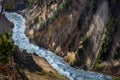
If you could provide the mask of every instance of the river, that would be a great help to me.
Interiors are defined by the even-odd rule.
[[[2,13],[5,14],[6,18],[11,22],[14,24],[13,32],[12,37],[13,40],[15,45],[19,47],[19,49],[24,50],[26,50],[26,52],[31,54],[35,53],[41,57],[42,57],[47,60],[50,65],[56,70],[58,71],[58,73],[67,77],[69,78],[67,79],[74,80],[111,80],[113,79],[109,76],[104,75],[96,72],[87,71],[76,69],[67,64],[63,59],[63,58],[58,56],[54,53],[45,49],[34,44],[30,43],[29,39],[26,37],[25,32],[26,27],[25,22],[25,20],[23,16],[15,12],[6,12]]]

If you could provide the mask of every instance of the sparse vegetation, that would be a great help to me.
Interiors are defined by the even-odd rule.
[[[0,63],[5,64],[7,64],[9,60],[9,58],[13,51],[14,47],[13,41],[11,39],[11,35],[8,33],[4,33],[6,34],[1,35],[3,34],[0,34]]]
[[[65,7],[68,7],[66,5],[70,4],[71,0],[68,1],[66,1],[60,4],[59,5],[57,8],[57,10],[53,11],[53,15],[50,17],[45,20],[47,21],[44,21],[40,19],[38,17],[34,18],[34,22],[32,24],[31,22],[30,28],[34,26],[32,25],[35,24],[40,20],[42,21],[39,22],[41,22],[39,27],[40,28],[36,30],[41,31],[43,29],[44,29],[45,26],[51,23],[58,17],[59,13],[65,9]],[[34,3],[34,0],[29,0],[29,6],[31,9]],[[39,3],[38,2],[38,4],[39,4]]]
[[[100,68],[101,61],[100,63],[100,61],[96,63],[95,66],[96,70],[99,70]]]
[[[81,44],[82,45],[85,47],[86,47],[89,41],[89,37],[86,35],[84,36],[83,36]]]
[[[63,9],[66,9],[64,8],[68,6],[65,6],[71,3],[71,0],[67,0],[69,1],[65,1],[65,2],[60,4],[57,8],[58,9],[54,11],[52,17],[48,18],[46,21],[46,22],[41,23],[39,30],[40,31],[41,30],[47,25],[53,22],[58,16],[61,11],[63,11]]]
[[[117,76],[114,80],[120,80],[119,76],[118,78]]]
[[[11,35],[10,34],[6,32],[5,34],[0,34],[0,71],[2,75],[7,75],[10,80],[14,80],[15,76],[14,78],[15,74],[15,73],[13,69],[13,57],[12,59],[11,55],[14,49],[14,44],[11,38]]]
[[[100,59],[104,61],[105,61],[110,50],[111,46],[110,46],[112,43],[113,35],[115,31],[115,25],[117,24],[117,20],[113,18],[112,18],[110,22],[109,22],[107,26],[107,30],[106,35],[101,46],[99,53],[100,55]]]
[[[79,44],[79,47],[77,52],[79,53],[83,53],[84,52],[84,48],[86,48],[89,42],[89,36],[85,35],[86,36],[83,36]]]
[[[29,2],[29,8],[32,8],[34,3],[34,0],[28,0]]]
[[[14,1],[12,0],[11,1],[10,0],[8,4],[7,2],[4,6],[4,7],[6,10],[10,10],[14,9]]]
[[[109,52],[111,48],[111,46],[113,39],[113,35],[116,29],[117,20],[115,18],[111,18],[111,19],[108,23],[106,28],[107,30],[106,34],[103,41],[101,46],[99,50],[99,55],[97,59],[95,64],[99,64],[106,60],[108,56]],[[96,67],[96,66],[95,65],[95,67]]]

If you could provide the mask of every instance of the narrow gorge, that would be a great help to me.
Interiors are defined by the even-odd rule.
[[[15,44],[16,45],[21,49],[26,50],[28,54],[29,53],[35,53],[42,57],[44,57],[52,66],[54,68],[61,74],[67,77],[71,80],[84,80],[82,79],[86,80],[88,79],[91,80],[107,80],[105,79],[110,80],[112,80],[112,78],[108,77],[98,73],[88,71],[80,70],[70,67],[67,63],[65,63],[61,57],[59,57],[52,52],[40,47],[29,42],[29,40],[24,33],[25,31],[26,26],[25,25],[25,19],[20,15],[16,13],[10,13],[6,12],[4,13],[8,20],[12,22],[13,24],[14,22],[14,26],[15,26],[13,30],[13,34],[12,39],[14,40]]]
[[[46,71],[41,64],[45,64],[41,62],[43,61],[38,62],[40,58],[44,59],[45,63],[50,66],[50,69],[47,69],[49,74],[53,73],[62,75],[69,80],[108,80],[119,79],[120,73],[120,67],[119,69],[120,63],[119,61],[120,59],[119,51],[120,47],[120,37],[118,36],[120,32],[120,27],[119,29],[120,23],[120,14],[119,16],[120,1],[118,0],[82,0],[54,0],[52,1],[48,0],[42,1],[44,0],[21,0],[20,2],[17,0],[11,0],[9,1],[0,1],[0,30],[1,28],[0,33],[3,33],[5,29],[6,30],[7,30],[6,25],[10,26],[8,29],[8,32],[12,33],[12,40],[14,41],[15,47],[13,55],[12,55],[15,60],[14,60],[17,65],[21,65],[21,61],[22,57],[19,58],[19,55],[23,56],[30,56],[32,60],[36,62],[32,66],[37,65],[45,71]],[[25,70],[26,70],[24,65],[21,66],[23,67],[19,66]],[[4,28],[2,27],[1,26],[5,26]],[[28,64],[32,64],[28,62]],[[17,54],[17,59],[16,57]],[[6,20],[6,24],[5,23]]]

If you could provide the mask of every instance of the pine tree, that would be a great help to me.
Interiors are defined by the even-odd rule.
[[[8,64],[10,56],[12,53],[14,48],[14,44],[11,38],[11,35],[7,32],[4,34],[0,34],[0,64]]]

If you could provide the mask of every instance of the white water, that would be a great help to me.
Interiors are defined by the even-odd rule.
[[[26,36],[24,32],[25,32],[25,27],[26,29],[25,23],[25,19],[21,15],[14,12],[8,13],[9,12],[4,12],[5,15],[7,19],[13,23],[14,25],[13,33],[12,38],[14,40],[15,46],[16,44],[19,48],[27,51],[27,53],[35,53],[39,55],[41,57],[45,58],[52,67],[57,70],[60,74],[65,76],[69,78],[71,80],[112,80],[112,78],[108,76],[106,76],[102,74],[94,72],[81,70],[77,69],[74,68],[70,66],[66,63],[64,62],[62,58],[58,56],[54,53],[38,46],[33,44],[29,42],[29,40]]]

